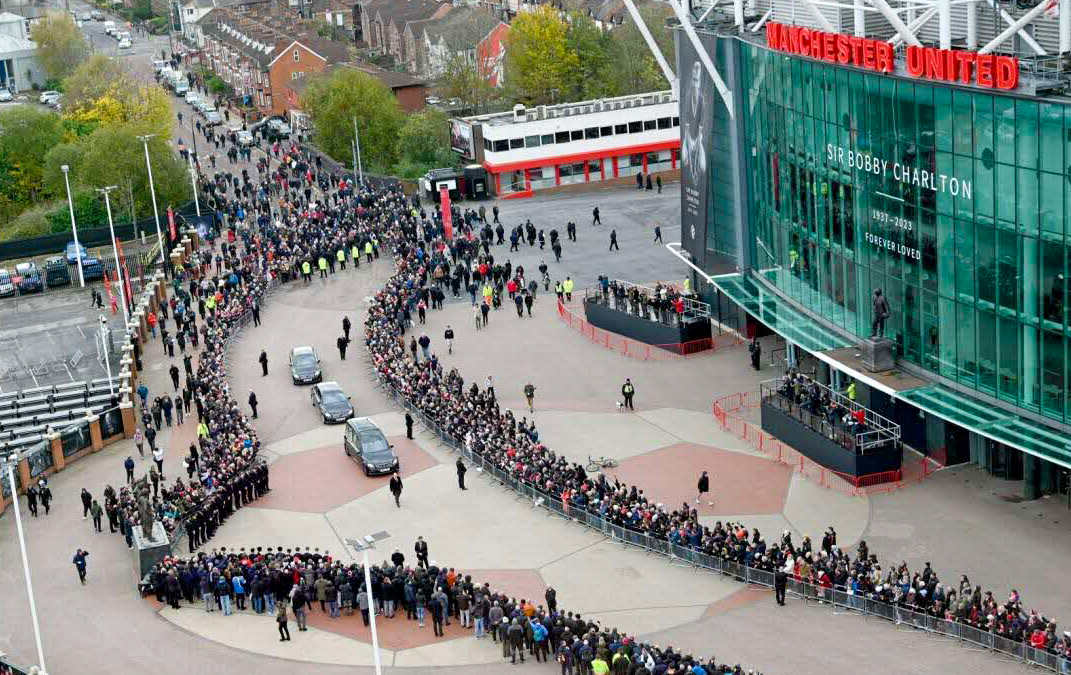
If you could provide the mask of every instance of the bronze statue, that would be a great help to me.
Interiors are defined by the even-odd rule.
[[[143,535],[147,541],[153,541],[153,528],[154,520],[151,507],[148,496],[149,492],[147,487],[139,492],[137,500],[139,517]]]

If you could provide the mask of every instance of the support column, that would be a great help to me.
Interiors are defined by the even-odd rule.
[[[951,4],[950,0],[937,0],[939,25],[940,49],[951,49]]]
[[[122,415],[124,438],[129,439],[133,439],[136,428],[136,422],[133,403],[127,400],[120,404],[121,413]]]
[[[31,476],[29,466],[28,458],[21,458],[18,463],[18,471],[23,493],[31,482]],[[12,495],[13,498],[16,498],[16,495]]]
[[[100,420],[100,416],[95,414],[89,414],[86,419],[89,423],[89,427],[91,439],[91,444],[92,452],[99,452],[103,447],[103,441],[102,430]]]
[[[1040,495],[1039,485],[1040,475],[1040,460],[1034,456],[1023,453],[1023,469],[1022,496],[1024,500],[1036,500]]]
[[[1071,0],[1060,0],[1059,5],[1059,50],[1061,54],[1066,54],[1071,51]]]
[[[46,436],[50,444],[50,449],[52,454],[54,471],[62,471],[66,465],[61,442],[61,435],[54,431]]]
[[[966,22],[967,33],[966,37],[968,50],[976,50],[978,45],[978,31],[977,2],[969,2],[966,6],[967,17]]]
[[[854,35],[857,37],[866,37],[864,4],[863,0],[854,0]]]

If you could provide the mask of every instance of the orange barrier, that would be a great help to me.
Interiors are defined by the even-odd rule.
[[[736,414],[744,409],[759,407],[761,402],[757,391],[726,395],[713,402],[712,413],[721,428],[748,442],[751,447],[772,459],[792,468],[796,472],[822,487],[838,490],[849,496],[858,496],[891,492],[921,481],[931,475],[938,465],[925,458],[905,463],[899,470],[858,476],[853,476],[834,471],[816,463],[755,425]]]
[[[596,327],[589,323],[562,302],[558,302],[558,312],[563,321],[594,343],[627,356],[641,360],[674,360],[699,355],[707,352],[742,343],[742,339],[734,334],[726,333],[715,337],[680,343],[653,345],[628,338]]]

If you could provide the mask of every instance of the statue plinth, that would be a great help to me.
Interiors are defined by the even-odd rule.
[[[154,565],[161,561],[170,554],[170,539],[162,523],[157,521],[153,523],[152,535],[151,539],[144,536],[141,525],[132,525],[130,529],[133,541],[134,566],[139,582]]]
[[[862,344],[862,363],[867,370],[875,373],[888,371],[895,368],[894,352],[896,344],[892,339],[877,337],[869,337]]]

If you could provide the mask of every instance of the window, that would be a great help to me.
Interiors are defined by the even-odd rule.
[[[662,129],[668,129],[672,127],[672,118],[668,117],[663,118],[659,118],[657,121],[657,128],[661,130]]]
[[[524,146],[527,148],[531,148],[540,147],[541,143],[539,134],[525,137],[524,142]]]
[[[634,167],[643,165],[643,154],[633,154],[629,156],[629,165]]]
[[[656,120],[645,120],[643,123],[643,130],[647,131],[656,129],[657,125]]]
[[[616,124],[614,127],[614,134],[625,134],[629,133],[628,125],[624,124]]]
[[[493,143],[493,151],[498,152],[509,151],[509,140],[495,140]]]
[[[672,119],[672,123],[673,127],[679,127],[680,125],[680,118],[678,117],[673,117]]]
[[[298,49],[293,50],[293,60],[295,63],[300,61],[300,53]]]
[[[484,137],[483,141],[485,150],[488,151],[492,151],[492,145],[490,140]]]
[[[570,140],[570,136],[569,132],[565,131],[566,132],[556,132],[555,137],[555,142],[560,144],[561,143],[568,143]]]
[[[542,145],[554,144],[555,140],[554,134],[545,134],[540,137],[540,141]]]
[[[638,121],[634,122],[628,122],[628,133],[638,133],[642,131],[642,127],[643,123]]]
[[[543,179],[543,172],[542,168],[529,168],[529,178],[532,182]]]
[[[595,139],[599,138],[599,129],[596,127],[592,127],[584,129],[584,137],[587,139]]]
[[[575,141],[582,140],[583,136],[583,130],[575,130],[570,132],[571,140]]]
[[[599,132],[600,136],[604,137],[613,135],[613,126],[605,126],[601,127]]]
[[[509,149],[513,150],[514,149],[520,149],[524,148],[524,139],[522,138],[509,139]]]

